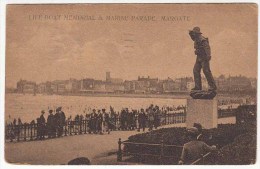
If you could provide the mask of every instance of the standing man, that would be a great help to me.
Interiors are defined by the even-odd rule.
[[[56,124],[55,123],[56,127],[56,132],[58,137],[62,136],[61,135],[61,128],[62,122],[60,108],[59,106],[56,110],[56,112],[54,116]]]
[[[60,134],[63,134],[64,130],[63,132],[64,129],[65,124],[66,126],[66,118],[65,114],[62,109],[62,107],[60,107],[60,115],[61,121]]]
[[[154,122],[154,109],[152,105],[149,109],[148,107],[148,120],[149,130],[148,128],[149,131],[153,130]]]
[[[103,132],[108,132],[106,133],[110,134],[111,125],[110,122],[110,118],[109,113],[107,113],[105,109],[102,109],[103,115]]]
[[[193,30],[188,31],[191,38],[194,42],[195,55],[197,55],[196,63],[195,63],[193,71],[194,75],[195,87],[191,90],[202,90],[201,75],[201,68],[207,80],[209,87],[209,91],[216,91],[217,88],[213,77],[211,72],[210,67],[211,52],[209,44],[208,38],[203,37],[199,27],[194,27]]]
[[[102,129],[102,125],[103,117],[100,110],[98,110],[97,119],[97,124],[96,125],[97,131],[99,134],[103,134]]]
[[[55,119],[53,114],[53,110],[49,110],[49,115],[47,119],[47,124],[48,134],[48,138],[54,138],[56,136],[55,129]]]
[[[126,128],[126,117],[127,113],[125,108],[121,110],[120,119],[120,124],[121,122],[120,127],[121,130],[125,130]]]
[[[158,129],[156,128],[160,126],[160,111],[158,106],[155,106],[154,111],[154,123],[155,129]]]
[[[45,125],[46,121],[44,116],[45,112],[45,111],[42,110],[41,112],[41,116],[39,117],[39,121],[37,122],[38,124],[39,138],[40,140],[45,139]]]
[[[98,116],[96,112],[96,109],[93,109],[93,112],[91,118],[91,129],[94,134],[98,133],[97,132],[97,118]]]
[[[144,109],[142,107],[141,111],[138,116],[139,130],[139,132],[141,128],[142,129],[144,133],[146,125],[146,119],[147,121],[146,116]]]

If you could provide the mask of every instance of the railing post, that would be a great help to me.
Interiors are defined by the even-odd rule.
[[[79,125],[80,129],[79,134],[82,134],[82,125],[83,121],[81,120],[79,120]]]
[[[121,143],[121,138],[119,138],[118,145],[118,150],[117,157],[117,161],[120,162],[122,161],[122,151],[121,147],[122,141]]]
[[[34,124],[33,125],[33,136],[35,137],[36,135],[36,138],[40,136],[38,132],[39,131],[38,128],[38,126],[39,128],[38,123]]]
[[[12,124],[10,127],[10,142],[13,142],[14,134],[14,129]]]
[[[23,125],[24,129],[24,134],[23,132],[24,136],[24,141],[26,141],[26,124]]]
[[[65,136],[67,136],[67,132],[68,122],[66,120],[65,124],[64,129],[65,127]]]
[[[30,139],[32,142],[33,138],[33,124],[30,124]]]
[[[30,128],[30,124],[28,124],[27,127],[27,134],[29,138]]]
[[[20,125],[18,124],[16,128],[17,128],[17,140],[19,143],[20,139]]]
[[[184,124],[186,121],[186,110],[185,108],[184,117]]]
[[[160,163],[162,166],[163,162],[164,150],[164,141],[162,138],[160,148]]]
[[[84,128],[84,134],[88,133],[87,132],[87,120],[83,120]]]
[[[11,126],[7,125],[5,127],[5,141],[6,141],[11,138],[11,134],[10,127]]]
[[[69,134],[72,135],[71,129],[72,131],[71,122],[70,120],[68,123],[69,130]]]
[[[185,123],[185,114],[183,112],[182,116],[183,114],[183,123]]]
[[[74,127],[73,130],[74,128],[74,134],[77,135],[79,130],[78,121],[74,121],[74,125],[73,123]]]

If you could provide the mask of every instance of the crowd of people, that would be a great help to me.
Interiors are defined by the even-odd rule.
[[[142,108],[138,110],[136,109],[132,109],[124,108],[120,111],[115,111],[110,105],[110,110],[102,109],[93,109],[87,113],[84,110],[84,114],[78,114],[74,117],[70,116],[67,119],[62,107],[58,107],[57,109],[53,110],[52,109],[48,110],[48,115],[46,120],[45,117],[45,111],[43,110],[41,111],[41,115],[36,119],[36,123],[33,119],[30,124],[37,124],[37,139],[42,140],[47,136],[50,138],[60,137],[65,133],[77,126],[77,131],[82,124],[82,121],[85,121],[86,127],[88,133],[99,134],[109,133],[114,130],[140,130],[144,131],[148,127],[149,131],[157,128],[161,123],[161,119],[162,115],[168,113],[172,111],[176,111],[180,110],[184,112],[186,108],[185,106],[171,107],[162,107],[160,110],[159,106],[151,104],[148,108],[144,109]],[[23,123],[19,117],[17,122],[15,118],[11,123],[7,124],[10,126],[22,125],[27,123]],[[11,135],[15,135],[16,130],[11,133]]]

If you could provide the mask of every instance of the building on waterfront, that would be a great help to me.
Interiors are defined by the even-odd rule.
[[[41,83],[37,85],[37,92],[40,93],[46,93],[46,83]]]
[[[240,76],[229,77],[228,80],[230,84],[230,90],[235,91],[245,91],[251,89],[251,83],[249,79],[245,77],[240,75]]]
[[[123,83],[123,79],[117,78],[112,78],[110,72],[106,72],[106,81],[107,83],[118,84],[122,84]]]
[[[229,84],[227,80],[224,75],[220,75],[216,80],[216,86],[217,84],[218,91],[223,91],[224,92],[228,90],[229,90]]]
[[[135,90],[139,92],[140,91],[147,93],[156,93],[157,91],[159,79],[157,78],[150,78],[150,76],[146,77],[142,76],[143,77],[138,76],[138,80],[136,81],[135,82],[136,88]]]
[[[12,87],[6,87],[5,89],[5,93],[14,93],[18,90],[16,88]]]
[[[78,80],[74,79],[70,78],[72,79],[67,80],[65,84],[65,88],[66,92],[71,93],[79,92],[81,86],[81,82]]]
[[[174,80],[168,77],[168,79],[164,80],[163,81],[162,85],[163,89],[163,93],[169,93],[176,92],[181,90],[181,81],[179,80]]]
[[[66,84],[64,83],[61,83],[57,84],[57,93],[62,94],[62,93],[66,93]]]
[[[101,80],[95,80],[94,83],[94,89],[93,87],[94,91],[94,92],[99,93],[106,93],[106,82],[105,82]]]
[[[51,82],[50,87],[51,94],[52,93],[58,93],[58,84],[54,81],[55,82]]]
[[[167,79],[161,80],[157,78],[150,78],[150,76],[144,77],[139,76],[136,80],[123,80],[119,78],[111,78],[110,72],[106,72],[106,80],[98,80],[91,78],[87,78],[79,80],[70,78],[69,80],[62,80],[48,81],[44,83],[39,83],[38,85],[34,82],[24,80],[20,80],[17,84],[16,92],[25,93],[32,93],[39,92],[37,93],[56,94],[83,93],[147,93],[151,94],[168,93],[185,93],[193,88],[194,88],[194,82],[192,77],[185,77],[173,79],[169,77]],[[230,76],[226,78],[223,74],[215,79],[218,90],[218,92],[222,93],[239,92],[251,92],[252,94],[256,92],[257,78],[248,78],[244,76]],[[208,85],[207,80],[202,76],[202,86],[203,90],[208,90]]]
[[[86,79],[82,79],[80,82],[80,92],[93,92],[94,90],[94,88],[95,80],[91,78],[84,78]]]
[[[110,72],[106,72],[106,81],[109,82],[111,81],[111,77]]]
[[[51,90],[51,93],[57,94],[55,93],[61,94],[66,92],[66,86],[65,88],[66,84],[66,80],[54,80],[56,81],[52,81],[50,86]]]
[[[105,87],[105,82],[104,82],[101,80],[97,80],[90,78],[84,78],[86,79],[82,79],[80,82],[80,92],[87,93],[103,92],[105,92],[106,88]]]
[[[125,92],[125,88],[123,83],[107,83],[106,82],[105,87],[106,92],[111,93],[124,93]]]
[[[134,94],[135,93],[142,93],[142,94],[146,93],[148,89],[147,90],[146,83],[143,81],[134,80],[133,83]]]
[[[180,82],[180,91],[188,91],[187,85],[189,84],[187,83],[193,83],[194,81],[192,77],[181,77],[183,78],[179,78]]]
[[[251,81],[247,77],[243,76],[229,76],[227,79],[223,74],[216,79],[216,83],[219,91],[224,92],[238,92],[252,90]]]
[[[251,85],[252,89],[255,90],[257,89],[257,79],[255,78],[249,78]]]
[[[40,93],[45,93],[52,94],[57,93],[61,94],[66,93],[74,93],[79,91],[80,89],[80,81],[79,81],[75,79],[71,79],[67,80],[57,80],[50,82],[41,83],[37,85],[37,92]]]
[[[193,81],[189,82],[187,82],[187,90],[189,91],[195,87],[195,82]]]
[[[106,81],[104,82],[105,86],[105,91],[108,93],[123,93],[125,92],[125,88],[123,79],[117,78],[112,78],[110,72],[106,72]],[[102,89],[103,91],[103,87],[102,85]]]
[[[17,92],[20,93],[35,93],[37,89],[36,82],[35,82],[24,80],[21,79],[21,80],[17,82]]]
[[[151,93],[157,93],[158,92],[158,88],[159,80],[158,78],[152,78],[154,79],[150,79],[149,81],[150,85],[149,83],[149,87],[148,91]]]
[[[171,78],[167,78],[169,79],[163,80],[162,85],[162,89],[163,87],[162,91],[165,93],[169,93],[173,91],[174,89],[174,82]]]
[[[135,86],[134,81],[131,81],[127,80],[125,81],[124,82],[124,89],[125,93],[134,93],[135,89]]]

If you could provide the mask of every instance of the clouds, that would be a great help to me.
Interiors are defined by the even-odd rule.
[[[218,74],[222,74],[227,73],[232,75],[237,74],[248,74],[250,77],[256,75],[257,69],[257,55],[256,50],[257,46],[255,42],[256,38],[251,36],[246,32],[229,29],[225,29],[217,34],[211,38],[211,42],[212,54],[214,58],[214,67],[218,72]]]
[[[195,59],[193,45],[193,43],[188,35],[188,30],[195,26],[200,26],[203,32],[209,39],[212,50],[212,69],[214,75],[225,74],[243,74],[249,76],[256,76],[257,42],[257,29],[254,23],[257,19],[257,15],[251,8],[244,5],[240,6],[223,5],[218,8],[213,5],[163,5],[155,6],[151,5],[145,6],[120,6],[116,5],[104,6],[93,5],[85,6],[75,5],[71,7],[67,5],[53,7],[53,6],[42,6],[26,7],[24,6],[8,8],[7,35],[6,78],[7,85],[15,85],[20,78],[31,80],[39,82],[48,80],[67,79],[71,77],[78,78],[91,77],[104,80],[106,71],[111,71],[113,75],[125,79],[135,79],[139,75],[148,75],[161,78],[187,76],[192,76],[192,70]],[[28,21],[28,14],[36,14],[40,11],[50,15],[65,14],[69,13],[81,15],[136,15],[177,16],[190,16],[190,22],[165,22],[161,21],[151,22],[87,21]]]

